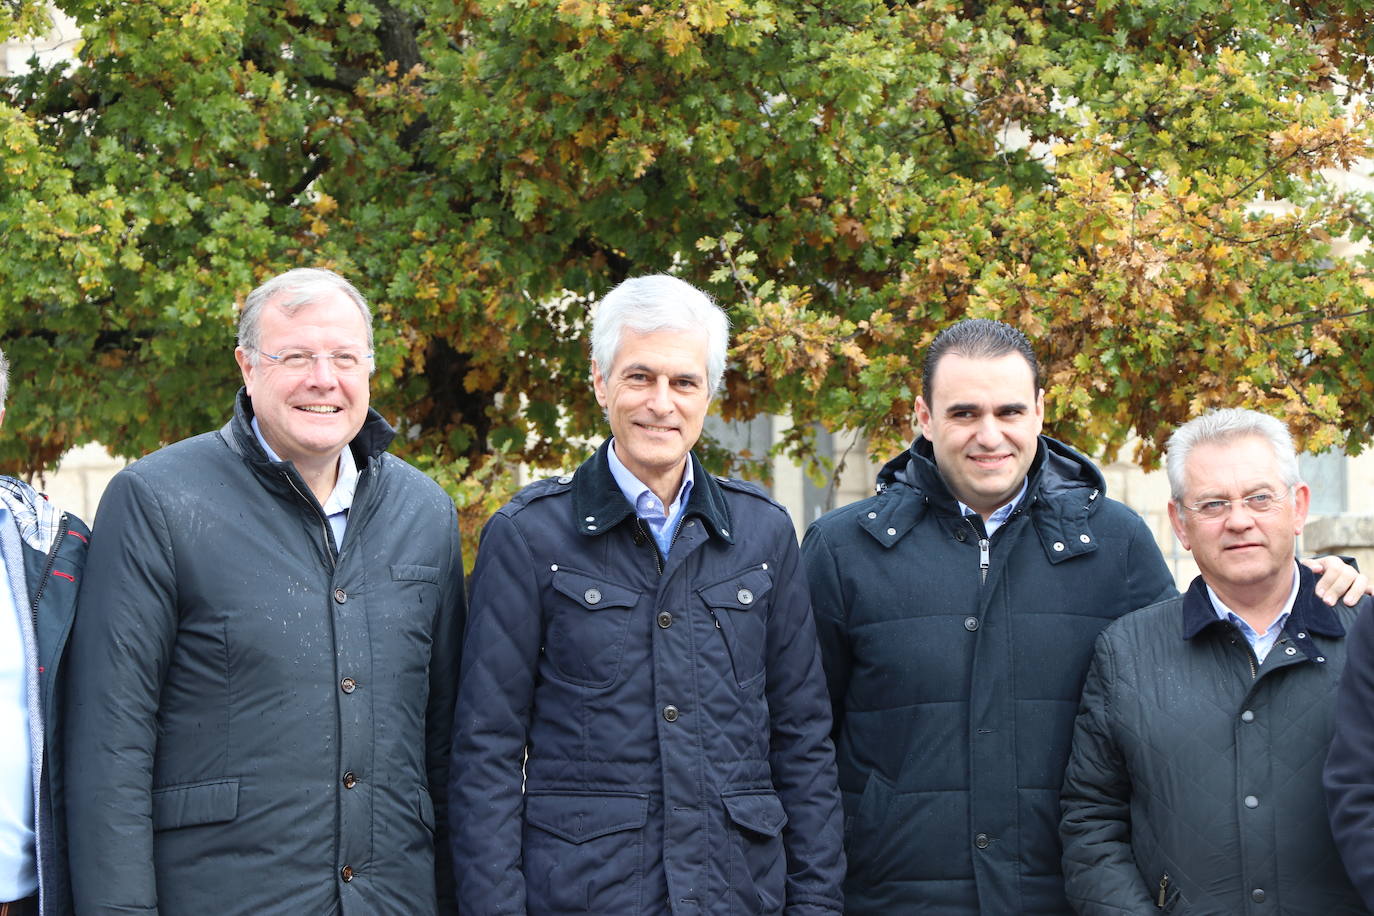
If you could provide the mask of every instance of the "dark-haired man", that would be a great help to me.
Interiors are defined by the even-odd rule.
[[[1058,798],[1079,698],[1095,637],[1112,619],[1177,593],[1151,532],[1133,511],[1106,496],[1104,478],[1087,457],[1040,433],[1045,409],[1037,360],[1024,334],[1000,322],[974,318],[939,333],[926,354],[917,417],[923,435],[880,471],[877,495],[829,514],[810,527],[803,547],[831,696],[850,867],[845,885],[846,913],[1055,914],[1068,912],[1061,875]],[[1342,594],[1355,576],[1342,563],[1331,562],[1321,594]],[[1352,603],[1365,588],[1361,578],[1352,590]]]

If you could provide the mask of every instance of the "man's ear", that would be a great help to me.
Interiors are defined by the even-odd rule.
[[[243,347],[236,347],[234,354],[240,369],[245,387],[250,398],[252,394],[252,384],[253,374],[257,368],[251,353]]]
[[[606,382],[599,366],[594,359],[591,363],[592,373],[592,379],[594,390],[598,402],[604,409],[607,405],[607,401]]]

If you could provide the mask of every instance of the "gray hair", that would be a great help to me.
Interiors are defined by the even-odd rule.
[[[356,304],[364,320],[369,351],[373,348],[373,326],[371,310],[363,295],[347,280],[331,270],[320,268],[296,268],[278,275],[264,282],[247,296],[238,323],[238,346],[257,353],[260,340],[261,311],[269,302],[289,315],[316,300],[322,293],[332,290],[340,291]]]
[[[1166,464],[1172,499],[1177,502],[1184,497],[1186,460],[1193,449],[1200,445],[1229,443],[1248,437],[1262,438],[1270,445],[1279,466],[1282,483],[1290,488],[1302,482],[1294,443],[1286,425],[1274,417],[1250,409],[1224,408],[1210,411],[1180,426],[1168,440]]]
[[[678,278],[661,274],[626,279],[602,298],[596,309],[591,331],[591,356],[604,375],[611,370],[625,329],[643,333],[704,330],[707,335],[707,386],[710,394],[716,393],[724,372],[730,322],[725,313],[707,294]]]
[[[0,409],[4,408],[5,402],[7,397],[9,380],[9,362],[3,351],[0,351]]]

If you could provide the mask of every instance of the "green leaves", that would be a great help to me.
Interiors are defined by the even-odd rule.
[[[1374,414],[1374,261],[1340,241],[1367,235],[1374,197],[1329,177],[1369,156],[1369,31],[1359,4],[1152,2],[954,3],[553,0],[430,2],[187,0],[132,4],[69,0],[58,5],[83,25],[78,61],[7,80],[0,110],[0,316],[16,376],[0,461],[11,469],[39,467],[90,438],[130,455],[221,423],[239,378],[231,357],[237,302],[265,276],[301,263],[333,266],[358,282],[378,313],[375,404],[406,430],[399,446],[478,511],[513,481],[512,465],[567,466],[605,429],[587,380],[586,326],[594,298],[626,276],[668,269],[710,289],[732,312],[736,338],[720,411],[727,419],[782,412],[797,421],[784,447],[805,454],[811,424],[866,429],[876,455],[908,438],[921,352],[939,328],[966,315],[998,316],[1027,330],[1045,359],[1050,426],[1080,448],[1114,450],[1138,431],[1149,461],[1170,428],[1207,404],[1246,403],[1283,414],[1311,445],[1366,443]],[[33,29],[38,8],[21,5],[12,29]]]

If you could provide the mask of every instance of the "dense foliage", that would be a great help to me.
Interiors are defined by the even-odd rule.
[[[380,318],[374,403],[403,426],[405,450],[469,502],[516,459],[544,467],[571,463],[603,422],[589,390],[584,332],[589,302],[624,276],[669,269],[708,287],[731,308],[738,334],[722,414],[792,413],[795,450],[805,451],[810,424],[866,428],[879,455],[908,437],[920,352],[939,326],[964,315],[1003,317],[1032,333],[1045,360],[1052,429],[1084,449],[1114,451],[1138,430],[1148,462],[1166,430],[1208,403],[1249,403],[1286,415],[1310,445],[1363,446],[1374,432],[1374,256],[1333,257],[1332,240],[1367,236],[1374,198],[1326,177],[1369,154],[1372,28],[1358,0],[925,0],[677,0],[671,4],[585,0],[57,0],[83,31],[77,59],[3,81],[0,109],[0,337],[16,368],[0,463],[13,470],[48,465],[70,446],[95,439],[128,456],[222,423],[238,379],[230,353],[236,305],[257,281],[290,265],[327,264],[350,276],[373,300]],[[11,0],[10,34],[41,28],[42,6]]]

